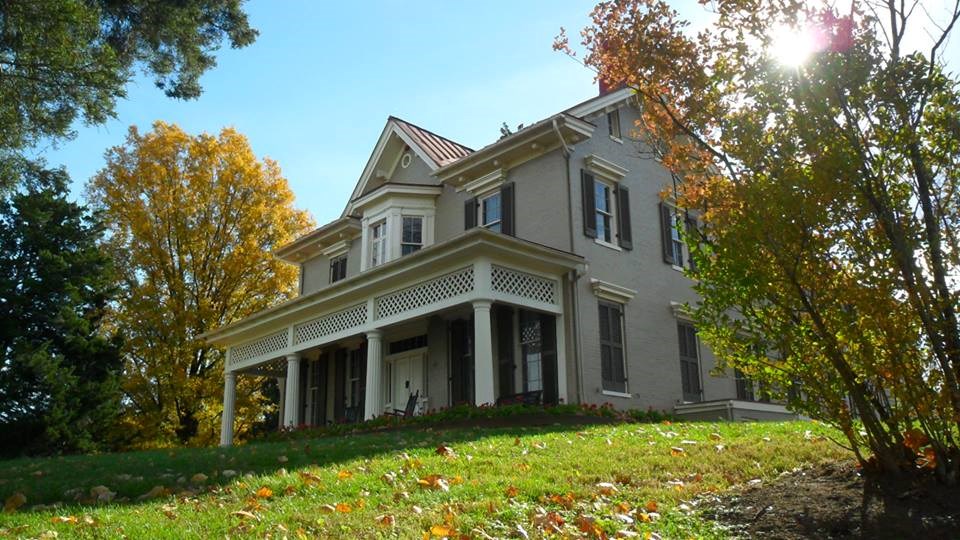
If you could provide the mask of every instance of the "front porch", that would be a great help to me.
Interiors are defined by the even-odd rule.
[[[232,443],[236,379],[237,375],[276,376],[281,390],[282,426],[315,425],[372,418],[405,407],[409,395],[418,395],[417,413],[461,403],[492,404],[503,397],[531,391],[545,402],[568,402],[565,295],[568,274],[584,263],[581,257],[482,229],[473,229],[457,237],[377,267],[218,330],[205,337],[211,342],[227,347],[221,441],[224,446]]]

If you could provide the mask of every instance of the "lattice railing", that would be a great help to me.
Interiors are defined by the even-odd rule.
[[[557,304],[557,282],[552,280],[495,265],[492,265],[491,285],[493,290],[499,292],[548,304]]]
[[[230,365],[234,364],[265,355],[282,350],[287,347],[288,341],[287,330],[283,330],[248,343],[234,347],[230,350]]]
[[[368,321],[367,304],[362,303],[295,326],[294,331],[294,344],[299,344],[342,332],[364,324]]]
[[[388,294],[376,298],[376,317],[380,319],[455,297],[474,290],[474,274],[473,267],[467,267],[413,286]]]

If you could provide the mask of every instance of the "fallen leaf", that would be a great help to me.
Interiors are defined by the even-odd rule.
[[[440,455],[450,458],[456,458],[456,453],[450,446],[441,445],[436,448],[435,454]]]
[[[142,501],[156,498],[164,496],[170,493],[164,486],[158,485],[152,488],[147,492],[137,498],[138,501]]]
[[[560,533],[565,522],[564,518],[558,512],[547,512],[547,513],[535,515],[533,519],[534,524],[539,528],[549,533]]]
[[[352,508],[350,504],[346,503],[337,503],[335,507],[336,511],[340,513],[348,513],[352,512]]]
[[[74,514],[69,516],[56,516],[51,519],[51,523],[58,524],[69,524],[73,525],[78,524],[79,520]]]
[[[595,484],[601,494],[605,496],[609,496],[613,494],[618,491],[618,490],[614,484],[607,482],[602,482]]]
[[[340,470],[337,475],[338,480],[342,480],[350,478],[353,476],[353,473],[347,470]]]
[[[329,504],[325,504],[320,507],[320,511],[323,513],[333,513],[337,510],[335,506]]]
[[[443,491],[449,491],[449,484],[439,475],[433,474],[421,478],[417,480],[418,485],[426,489],[435,489]]]
[[[90,491],[90,496],[98,502],[109,502],[113,500],[117,493],[110,491],[108,487],[101,485],[93,487]]]
[[[379,515],[375,518],[378,524],[385,527],[392,527],[396,525],[396,520],[394,516],[390,514]]]
[[[929,437],[920,430],[916,428],[913,428],[903,433],[904,438],[903,441],[904,446],[905,446],[915,453],[920,451],[918,450],[929,443]]]
[[[244,510],[238,510],[231,513],[231,515],[239,517],[242,519],[252,519],[259,522],[260,518],[254,514],[248,511]]]
[[[683,448],[679,447],[672,447],[671,450],[671,456],[676,457],[682,456],[685,454],[685,450]]]
[[[723,438],[722,437],[719,433],[713,433],[709,434],[709,438],[714,441],[719,441]]]
[[[285,455],[280,455],[282,456],[278,456],[277,461],[280,463],[287,463],[289,460],[287,456]]]
[[[454,536],[456,530],[447,525],[443,524],[439,524],[437,525],[433,525],[430,529],[430,534],[435,537],[441,538]]]
[[[517,496],[519,492],[519,489],[514,486],[510,485],[506,490],[505,493],[508,498],[513,498]]]
[[[17,492],[10,496],[5,500],[4,508],[4,512],[8,513],[12,513],[22,506],[27,502],[27,498],[23,493]]]
[[[273,496],[273,490],[268,487],[262,486],[254,493],[257,498],[267,499]]]
[[[317,485],[321,484],[321,480],[319,476],[305,471],[300,471],[298,474],[304,483],[308,485]]]
[[[658,510],[658,505],[657,501],[651,500],[645,504],[645,508],[647,512],[657,512]]]

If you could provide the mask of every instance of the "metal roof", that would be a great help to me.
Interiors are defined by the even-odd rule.
[[[472,153],[472,149],[401,119],[392,116],[390,117],[397,125],[401,129],[418,144],[434,163],[437,168],[454,162]]]

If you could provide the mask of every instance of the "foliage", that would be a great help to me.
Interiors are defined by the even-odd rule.
[[[25,174],[23,190],[7,192],[0,200],[0,310],[3,314],[0,329],[0,447],[0,455],[93,451],[104,446],[119,408],[119,388],[117,379],[121,365],[118,340],[101,331],[103,313],[113,291],[111,263],[97,245],[103,231],[101,221],[82,207],[67,200],[69,182],[65,171],[44,169],[40,164],[24,163],[17,167]]]
[[[809,422],[769,423],[721,423],[625,424],[566,427],[476,428],[431,428],[371,433],[344,437],[259,443],[230,448],[204,448],[138,452],[99,456],[72,456],[59,460],[18,460],[0,463],[0,498],[7,499],[20,492],[25,500],[17,512],[5,515],[0,528],[15,536],[37,537],[50,530],[73,537],[207,538],[212,537],[369,538],[472,537],[517,538],[526,537],[612,538],[636,533],[641,538],[719,538],[727,535],[698,513],[692,499],[737,485],[771,481],[785,471],[851,457],[823,437],[840,435],[827,427]]]
[[[956,313],[960,256],[960,98],[956,76],[946,73],[939,53],[960,15],[960,4],[924,29],[922,17],[935,16],[911,3],[855,1],[841,11],[799,1],[717,0],[710,27],[695,34],[664,1],[625,0],[601,3],[593,13],[593,24],[582,32],[586,64],[597,69],[604,83],[634,87],[643,114],[639,132],[649,150],[681,180],[675,196],[680,204],[700,217],[704,231],[687,235],[687,245],[695,252],[697,287],[703,301],[692,310],[702,335],[720,357],[752,378],[773,387],[797,409],[837,425],[862,462],[891,474],[923,467],[933,469],[941,480],[952,485],[960,481],[960,324]],[[812,44],[812,55],[799,67],[779,64],[772,43],[786,39],[788,48]],[[905,44],[909,38],[931,38],[928,49],[914,51]],[[555,47],[572,52],[563,34]],[[786,392],[796,382],[803,387],[800,393]]]
[[[126,333],[124,381],[125,403],[124,430],[136,445],[214,442],[221,412],[223,353],[199,340],[199,336],[294,295],[298,269],[274,258],[270,253],[302,233],[312,224],[308,214],[293,207],[293,196],[275,161],[256,159],[245,137],[230,128],[217,135],[191,136],[175,126],[157,122],[151,132],[142,134],[132,127],[125,144],[107,151],[107,165],[88,185],[88,199],[103,212],[111,234],[107,245],[122,276],[121,295],[110,321]],[[238,435],[246,433],[262,409],[262,399],[255,376],[238,379],[237,400]]]
[[[79,118],[90,124],[101,124],[113,115],[116,99],[124,97],[126,85],[134,75],[134,68],[139,65],[155,77],[155,84],[171,97],[183,99],[197,98],[201,92],[199,77],[216,63],[213,54],[225,38],[234,47],[244,47],[253,42],[257,34],[248,24],[246,15],[240,8],[241,0],[182,0],[175,2],[159,2],[152,0],[56,0],[37,2],[3,2],[0,9],[0,152],[20,150],[48,138],[56,139],[69,136],[72,124]]]

